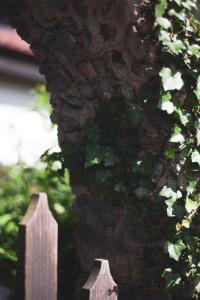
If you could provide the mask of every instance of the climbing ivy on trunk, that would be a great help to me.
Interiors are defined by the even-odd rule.
[[[160,63],[162,67],[160,72],[160,76],[162,84],[158,106],[162,110],[168,115],[169,119],[173,118],[174,121],[166,148],[165,154],[169,161],[169,164],[173,164],[176,176],[175,181],[167,183],[160,192],[160,196],[166,198],[167,214],[169,218],[173,218],[174,228],[174,233],[170,240],[165,244],[165,249],[173,263],[165,269],[163,275],[169,288],[186,283],[190,283],[192,296],[197,297],[200,292],[200,240],[199,236],[200,222],[199,218],[200,196],[200,186],[199,182],[200,176],[200,109],[199,101],[200,97],[200,24],[194,16],[194,11],[196,8],[196,1],[170,0],[172,1],[161,0],[155,9],[156,19],[159,26],[158,37],[161,44],[161,56]]]
[[[200,108],[199,104],[200,94],[200,24],[194,16],[196,1],[168,0],[161,0],[155,7],[156,30],[154,38],[160,42],[160,48],[157,63],[160,69],[159,74],[141,87],[137,100],[134,104],[123,101],[123,97],[118,91],[114,91],[111,99],[103,101],[95,117],[95,122],[84,127],[82,133],[85,140],[85,167],[88,171],[87,175],[91,183],[96,183],[102,192],[102,198],[110,199],[133,214],[135,227],[138,235],[143,242],[160,240],[163,234],[167,240],[164,249],[173,261],[164,269],[163,276],[166,280],[167,289],[180,285],[189,287],[189,297],[197,297],[200,292],[200,241],[199,234],[200,226],[199,217],[200,195],[199,173],[200,169]],[[151,146],[156,149],[145,149],[143,143],[147,143],[147,135],[143,140],[138,126],[148,110],[152,110],[157,117],[157,125],[165,132],[161,135],[166,139],[158,142],[159,136],[157,134],[158,151],[151,141]],[[166,161],[173,174],[160,183],[157,182],[154,168],[160,149],[160,142],[163,147],[162,151]],[[163,204],[164,198],[167,215],[171,220],[163,222]],[[161,202],[156,201],[158,193],[161,198]]]

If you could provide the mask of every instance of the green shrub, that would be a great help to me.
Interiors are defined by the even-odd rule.
[[[62,167],[63,158],[61,153],[48,150],[40,158],[44,162],[36,167],[29,167],[21,162],[15,165],[7,166],[0,165],[0,271],[0,282],[14,290],[16,281],[17,259],[17,250],[18,224],[24,215],[28,207],[31,194],[37,192],[46,192],[48,196],[49,205],[54,217],[58,223],[59,229],[58,264],[59,294],[58,299],[68,298],[72,298],[75,282],[80,270],[78,259],[76,253],[74,238],[74,229],[75,221],[71,213],[71,206],[74,198],[70,185],[68,171]],[[33,110],[39,113],[44,119],[49,117],[51,110],[49,102],[49,96],[43,85],[40,85],[32,92],[37,96],[38,100]],[[52,127],[48,129],[51,131]],[[68,284],[66,288],[66,281]]]
[[[69,249],[74,247],[70,240],[72,238],[71,229],[73,226],[73,219],[70,213],[70,208],[74,198],[69,183],[69,176],[67,171],[65,172],[64,177],[59,177],[57,173],[58,170],[54,162],[54,168],[44,167],[37,169],[20,164],[13,166],[1,166],[0,169],[0,268],[1,270],[0,281],[9,284],[15,275],[16,271],[17,252],[17,246],[18,224],[25,212],[28,206],[30,197],[33,192],[45,192],[48,194],[49,204],[52,212],[60,227],[65,227],[66,237],[62,241],[62,248],[68,247]],[[65,254],[67,257],[67,249]]]

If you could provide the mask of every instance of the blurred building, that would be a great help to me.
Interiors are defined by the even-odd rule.
[[[43,120],[39,114],[30,109],[35,105],[37,98],[33,92],[35,86],[44,82],[44,78],[39,74],[37,62],[30,49],[28,44],[21,39],[13,28],[6,24],[1,23],[0,26],[0,146],[0,163],[8,164],[15,163],[20,159],[28,164],[35,164],[36,162],[44,151],[53,145],[52,140],[56,140],[55,133],[51,133],[47,131],[48,124],[43,124],[49,121]]]
[[[29,48],[29,45],[20,38],[17,34],[15,30],[8,26],[2,25],[0,23],[0,102],[4,103],[20,105],[27,105],[27,101],[31,102],[31,96],[30,91],[35,85],[44,81],[43,77],[39,75],[37,62]]]

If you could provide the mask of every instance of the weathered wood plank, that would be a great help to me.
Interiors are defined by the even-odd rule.
[[[19,225],[19,241],[20,245],[19,260],[18,284],[17,288],[20,300],[57,300],[57,257],[58,235],[58,226],[49,209],[48,204],[47,196],[44,192],[38,194],[33,194],[31,198],[31,202],[26,214]]]
[[[83,287],[84,290],[87,291],[87,295],[85,293],[85,298],[87,297],[87,300],[117,300],[118,298],[117,286],[112,277],[111,272],[110,274],[109,262],[106,260],[100,259],[96,259],[94,262],[94,267],[92,272],[88,280]]]

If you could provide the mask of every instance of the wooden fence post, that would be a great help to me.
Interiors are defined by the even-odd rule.
[[[96,259],[94,262],[94,268],[88,280],[83,287],[83,288],[86,292],[86,294],[84,295],[87,300],[117,300],[118,298],[117,286],[112,277],[111,272],[110,274],[109,262],[106,260],[100,259]]]
[[[58,226],[49,209],[48,204],[47,195],[44,193],[39,193],[37,194],[33,194],[31,198],[31,202],[26,214],[19,225],[19,265],[18,272],[17,299],[24,300],[57,300],[57,257],[58,235]]]

